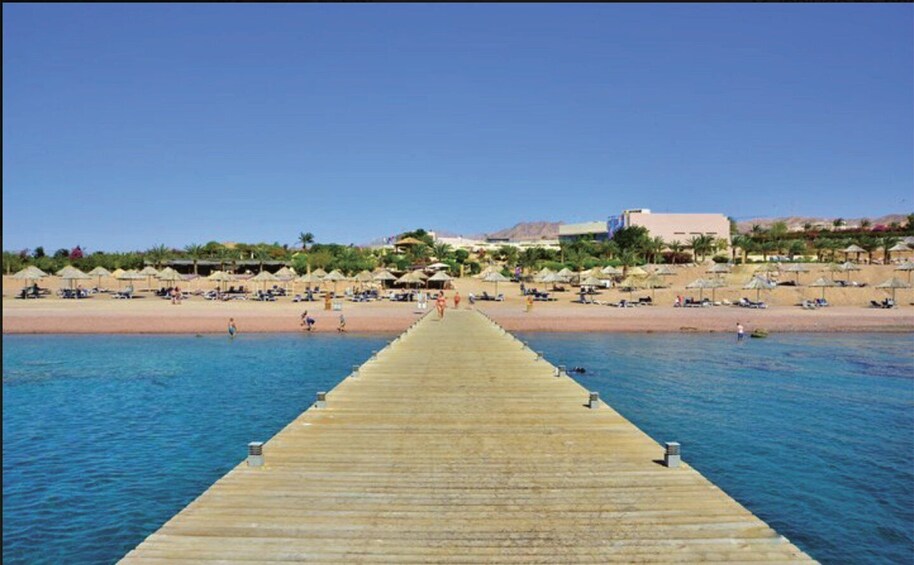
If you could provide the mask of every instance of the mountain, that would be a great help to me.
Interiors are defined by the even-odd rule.
[[[788,217],[764,218],[758,218],[737,222],[737,228],[740,233],[745,233],[751,231],[753,225],[758,225],[766,229],[776,222],[782,221],[787,224],[788,229],[801,229],[807,223],[815,225],[820,224],[831,226],[836,217],[809,217],[792,216]],[[855,227],[859,226],[861,221],[867,219],[871,222],[872,226],[883,225],[888,225],[893,222],[897,222],[903,225],[906,221],[906,215],[902,214],[890,214],[879,217],[871,218],[844,218],[847,227]]]
[[[557,222],[537,221],[535,222],[521,222],[514,225],[513,227],[485,234],[483,237],[499,239],[507,239],[511,241],[532,241],[546,239],[558,239],[559,226],[564,222]]]

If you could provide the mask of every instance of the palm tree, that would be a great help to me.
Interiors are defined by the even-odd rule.
[[[187,255],[193,262],[193,267],[194,275],[198,275],[198,260],[202,258],[204,251],[204,246],[197,244],[192,243],[186,246],[184,250]]]
[[[436,242],[433,247],[433,251],[434,255],[439,261],[443,261],[451,257],[452,253],[452,248],[449,244],[441,242]]]
[[[886,236],[878,239],[879,245],[882,247],[884,255],[884,263],[887,264],[890,262],[890,253],[889,249],[900,241],[899,237],[890,236]]]
[[[310,232],[300,232],[298,237],[298,241],[301,245],[303,250],[307,250],[308,246],[314,242],[314,235]]]
[[[846,221],[842,218],[836,218],[832,223],[834,227],[836,230],[846,225]]]
[[[869,230],[872,225],[872,224],[871,220],[867,219],[863,219],[862,221],[861,219],[860,226],[861,230]]]
[[[670,242],[667,246],[673,255],[673,264],[675,264],[678,257],[683,251],[685,247],[683,243],[677,240],[673,240],[675,241]]]
[[[145,253],[148,258],[158,270],[161,266],[167,260],[170,254],[170,250],[163,244],[148,249]]]
[[[713,252],[715,248],[715,242],[713,237],[708,235],[700,235],[692,237],[689,241],[689,247],[691,247],[694,256],[699,257],[698,261],[703,261],[708,254]]]
[[[641,246],[641,250],[647,260],[652,263],[656,263],[657,256],[662,252],[666,245],[662,237],[658,236],[657,237],[646,239]]]

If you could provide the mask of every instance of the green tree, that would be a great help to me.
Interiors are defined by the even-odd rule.
[[[872,221],[869,219],[862,219],[860,223],[860,226],[861,230],[868,231],[872,226]]]
[[[842,218],[838,218],[834,220],[833,220],[832,224],[835,229],[838,229],[846,225],[846,221]]]
[[[435,242],[432,247],[434,255],[439,261],[445,261],[453,257],[453,252],[452,248],[449,244],[441,242]]]
[[[298,242],[300,243],[303,250],[307,250],[309,245],[314,244],[314,235],[310,232],[300,232],[298,238]]]
[[[161,244],[148,249],[145,253],[147,259],[152,263],[155,268],[160,269],[165,262],[170,258],[170,251],[168,247],[163,244]]]
[[[806,245],[802,240],[796,239],[797,240],[792,240],[787,249],[788,255],[790,260],[793,260],[795,256],[800,255],[804,255],[806,251]]]
[[[204,254],[204,247],[205,246],[193,243],[186,246],[184,250],[188,258],[193,261],[193,269],[194,275],[198,275],[198,261],[203,258]]]

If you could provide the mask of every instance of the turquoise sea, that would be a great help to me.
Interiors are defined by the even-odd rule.
[[[267,439],[312,403],[316,390],[327,390],[390,338],[374,335],[244,335],[233,341],[220,336],[3,336],[3,559],[9,563],[110,563],[116,561],[245,457],[247,441]],[[687,461],[812,556],[830,563],[909,563],[914,553],[914,334],[823,335],[786,334],[737,344],[731,336],[663,334],[529,334],[520,336],[554,363],[587,368],[577,379],[658,441],[680,441]]]

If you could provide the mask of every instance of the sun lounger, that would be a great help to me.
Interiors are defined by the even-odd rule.
[[[803,309],[811,310],[815,310],[817,308],[816,303],[810,300],[803,300],[800,305]]]

